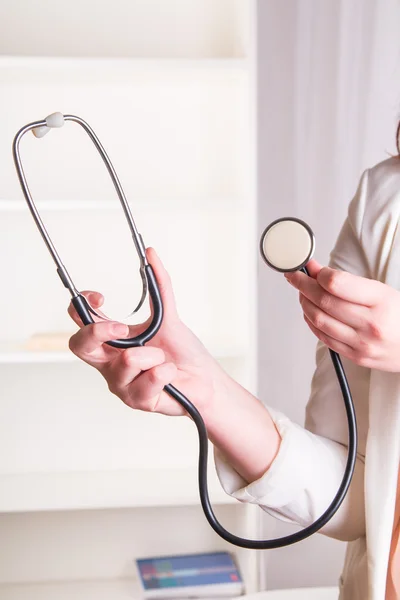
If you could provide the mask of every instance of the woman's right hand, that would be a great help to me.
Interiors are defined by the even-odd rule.
[[[162,389],[166,384],[171,383],[184,393],[203,412],[208,412],[214,402],[216,396],[221,397],[227,380],[226,374],[198,339],[182,322],[179,318],[170,279],[159,258],[153,249],[148,249],[147,258],[153,269],[159,286],[164,308],[164,316],[162,324],[157,334],[146,346],[122,350],[108,346],[105,342],[114,339],[136,336],[148,326],[148,322],[142,325],[129,326],[116,322],[102,321],[83,327],[81,321],[72,305],[69,308],[69,314],[81,328],[70,340],[70,350],[84,361],[98,370],[107,381],[109,389],[130,407],[141,410],[157,412],[168,415],[185,415],[185,410]],[[103,299],[99,293],[87,292],[85,294],[92,307],[97,309],[102,305]]]

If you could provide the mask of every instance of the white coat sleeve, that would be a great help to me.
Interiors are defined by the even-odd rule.
[[[347,458],[347,421],[341,393],[326,347],[319,343],[317,347],[316,366],[312,381],[310,398],[306,410],[305,427],[299,426],[282,414],[266,406],[281,436],[281,444],[277,455],[267,472],[258,480],[247,484],[219,451],[215,449],[215,459],[218,476],[225,491],[240,501],[258,504],[263,509],[274,517],[304,526],[310,525],[324,512],[336,494],[342,479]],[[334,268],[348,271],[361,276],[369,276],[367,265],[360,241],[362,223],[368,189],[368,170],[361,180],[356,194],[349,207],[348,215],[331,256],[330,264]],[[365,444],[360,444],[355,472],[349,491],[340,509],[322,531],[326,535],[339,539],[349,541],[365,535],[364,486],[364,462]],[[356,407],[357,416],[364,426],[368,408],[368,371],[345,360],[344,364]]]

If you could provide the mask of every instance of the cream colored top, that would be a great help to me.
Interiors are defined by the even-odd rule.
[[[399,600],[400,596],[400,470],[397,487],[396,504],[393,533],[389,558],[389,560],[386,595],[385,600]]]
[[[326,535],[348,542],[345,564],[339,583],[341,600],[384,600],[395,505],[400,453],[400,374],[372,370],[358,366],[345,359],[344,364],[356,408],[359,434],[358,456],[355,473],[349,492],[342,506],[322,532]],[[247,486],[238,473],[217,452],[215,457],[218,474],[225,490],[239,500],[258,504],[266,511],[277,518],[307,526],[318,518],[332,501],[342,479],[347,455],[347,422],[341,394],[326,348],[318,344],[310,398],[306,409],[305,428],[298,426],[274,409],[269,410],[283,439],[276,459],[263,477]],[[398,226],[400,215],[400,158],[390,158],[364,173],[331,256],[332,267],[384,282],[400,290],[400,234]]]

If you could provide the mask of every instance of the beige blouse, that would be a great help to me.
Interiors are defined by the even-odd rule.
[[[400,469],[399,471],[397,490],[397,497],[394,521],[394,526],[390,552],[386,596],[386,600],[400,600]]]
[[[358,420],[359,442],[356,469],[349,492],[341,508],[323,530],[325,535],[348,542],[345,563],[339,582],[341,600],[385,600],[386,590],[391,593],[400,569],[388,569],[393,530],[400,452],[400,374],[372,370],[358,366],[344,359],[344,365],[352,392]],[[331,502],[341,482],[347,456],[347,424],[343,400],[326,348],[318,343],[315,369],[305,419],[305,427],[301,427],[270,407],[269,411],[282,437],[280,449],[270,469],[258,480],[248,485],[217,451],[215,455],[217,471],[224,489],[240,501],[255,503],[277,518],[306,526],[318,518]],[[331,256],[332,267],[384,282],[400,291],[400,159],[396,157],[383,162],[364,173]],[[399,560],[398,527],[393,536],[392,556]]]

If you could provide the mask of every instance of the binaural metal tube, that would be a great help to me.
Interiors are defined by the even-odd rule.
[[[70,292],[73,298],[79,294],[53,243],[34,202],[25,175],[20,154],[20,141],[27,132],[32,131],[36,137],[43,137],[51,128],[62,127],[65,121],[72,121],[80,125],[86,132],[98,151],[108,171],[118,196],[131,232],[132,237],[140,262],[140,272],[143,289],[139,303],[131,314],[137,312],[143,304],[148,290],[148,284],[145,268],[148,264],[144,242],[137,228],[124,192],[116,172],[108,155],[96,134],[86,121],[76,115],[64,115],[60,113],[54,113],[41,121],[33,122],[21,128],[16,135],[13,142],[13,157],[21,187],[32,215],[46,245],[57,267],[57,271],[64,285]],[[92,310],[95,315],[99,316],[96,311]]]
[[[12,147],[13,157],[21,187],[31,213],[43,239],[57,267],[57,271],[64,285],[70,292],[73,298],[79,294],[67,270],[63,264],[59,255],[50,237],[37,209],[33,199],[27,182],[22,163],[20,153],[20,142],[23,136],[28,132],[38,128],[47,127],[46,120],[31,123],[21,128],[15,136]]]

